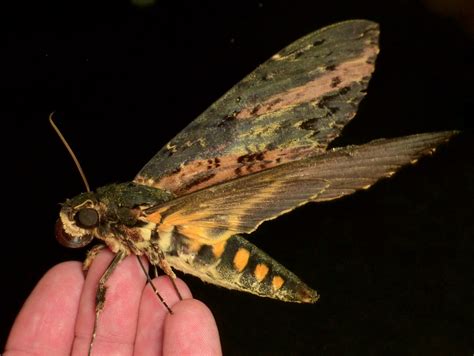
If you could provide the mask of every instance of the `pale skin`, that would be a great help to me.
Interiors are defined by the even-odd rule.
[[[149,286],[135,256],[128,256],[117,268],[109,279],[104,310],[100,315],[97,334],[92,353],[94,356],[107,355],[222,355],[217,327],[211,311],[201,302],[192,298],[191,292],[182,280],[177,279],[176,284],[184,300],[180,301],[167,276],[160,276],[152,281],[173,311],[173,316],[168,313]],[[98,280],[114,256],[107,248],[98,254],[85,277],[80,263],[71,261],[59,264],[47,272],[37,285],[23,306],[11,330],[3,356],[36,355],[87,355],[95,316],[95,296]]]

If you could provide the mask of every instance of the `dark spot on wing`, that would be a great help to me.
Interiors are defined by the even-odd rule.
[[[273,108],[273,106],[281,102],[282,101],[284,100],[280,98],[277,98],[268,103],[267,107],[266,105],[266,110],[269,111]]]
[[[341,79],[340,78],[336,76],[337,77],[332,78],[331,85],[329,85],[333,88],[337,87],[341,82]]]
[[[334,64],[330,64],[332,65],[327,65],[325,68],[326,71],[333,71],[338,67]]]
[[[328,107],[328,103],[329,105],[333,99],[338,95],[335,94],[333,94],[331,95],[322,96],[324,97],[318,102],[317,106],[322,109],[324,109]]]
[[[316,126],[318,119],[316,118],[311,118],[307,120],[306,120],[300,124],[300,128],[304,129],[305,130],[313,130],[317,127]]]
[[[181,167],[179,165],[178,167],[172,170],[171,173],[172,174],[176,174],[180,172],[181,171]]]
[[[328,110],[332,113],[334,114],[335,112],[339,111],[339,108],[334,106],[329,105],[333,102],[333,101],[339,97],[339,93],[334,93],[336,94],[332,94],[324,96],[318,103],[317,105],[319,108]]]
[[[223,126],[230,123],[231,122],[236,119],[236,117],[239,113],[241,111],[234,111],[234,112],[230,114],[223,117],[217,125],[219,127]]]
[[[323,39],[319,40],[315,40],[317,41],[313,42],[313,46],[315,46],[315,47],[323,44],[325,41],[326,40]]]
[[[187,239],[180,234],[179,234],[175,228],[174,227],[172,231],[171,244],[170,249],[166,253],[172,256],[176,256],[178,255],[178,251],[182,249]]]
[[[195,259],[195,263],[201,264],[208,265],[215,261],[215,257],[212,250],[212,247],[208,245],[202,245],[197,254]]]
[[[264,152],[258,152],[256,153],[252,153],[240,156],[237,158],[237,162],[240,163],[251,163],[255,161],[260,161],[264,160],[265,156]]]
[[[304,51],[298,51],[300,52],[296,52],[294,56],[295,60],[296,59],[300,57],[304,54]]]
[[[348,93],[349,92],[351,88],[348,86],[344,87],[339,89],[339,93],[340,95],[344,95]]]
[[[188,183],[176,191],[178,195],[189,190],[195,186],[207,181],[211,179],[215,176],[215,173],[209,173],[205,172],[201,174],[194,178]]]
[[[258,104],[251,110],[250,115],[255,115],[261,107],[261,106],[262,105]]]

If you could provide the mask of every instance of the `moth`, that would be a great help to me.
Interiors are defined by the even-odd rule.
[[[56,226],[56,237],[67,247],[83,247],[96,238],[116,254],[99,285],[96,312],[97,317],[105,304],[105,283],[117,265],[128,255],[146,256],[151,265],[160,267],[171,279],[175,279],[174,268],[216,285],[288,302],[315,303],[319,295],[298,277],[247,240],[247,236],[262,224],[307,203],[337,199],[362,189],[367,189],[381,178],[391,176],[402,166],[416,162],[419,158],[433,152],[438,145],[449,140],[456,131],[417,134],[398,138],[377,140],[361,145],[328,149],[328,144],[340,135],[342,128],[355,116],[358,105],[365,95],[379,49],[378,44],[379,24],[365,20],[351,20],[332,25],[309,34],[293,43],[273,56],[225,94],[161,149],[143,168],[131,182],[108,185],[67,200],[63,205]],[[85,263],[87,268],[100,247],[93,249]]]

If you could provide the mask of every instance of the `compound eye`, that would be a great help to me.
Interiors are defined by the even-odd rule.
[[[96,227],[99,223],[99,215],[97,211],[95,209],[91,208],[82,208],[75,214],[74,219],[77,225],[82,228],[89,229]]]

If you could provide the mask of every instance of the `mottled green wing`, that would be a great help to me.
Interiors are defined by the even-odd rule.
[[[353,20],[332,25],[305,36],[279,52],[245,78],[211,106],[158,152],[136,177],[135,182],[165,189],[180,195],[263,170],[325,152],[327,145],[340,134],[341,129],[354,117],[359,103],[363,97],[373,70],[378,48],[378,24],[365,20]]]
[[[350,146],[332,150],[322,155],[313,156],[240,178],[182,196],[151,209],[147,218],[157,224],[160,232],[174,231],[199,244],[214,244],[228,239],[237,233],[251,233],[263,222],[277,217],[311,201],[325,201],[335,199],[369,187],[381,178],[390,176],[404,165],[415,162],[419,157],[433,152],[438,145],[448,140],[456,132],[439,132],[414,135],[392,139],[381,139],[359,146]]]

